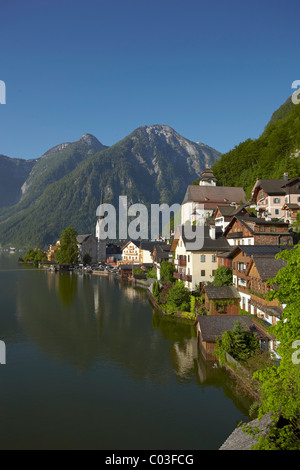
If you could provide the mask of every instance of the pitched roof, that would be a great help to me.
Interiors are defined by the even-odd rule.
[[[256,324],[251,316],[243,315],[207,315],[209,316],[202,315],[198,315],[197,318],[199,325],[203,341],[208,342],[215,342],[219,338],[220,338],[225,331],[229,331],[233,329],[236,322],[238,319],[240,321],[241,325],[246,331],[250,331],[254,334],[260,339],[272,338],[266,333]]]
[[[246,196],[243,188],[239,187],[208,186],[203,186],[189,185],[188,187],[182,204],[187,202],[210,203],[228,204],[234,202],[239,203],[241,200],[244,204],[246,201]]]
[[[239,299],[240,295],[238,291],[235,286],[220,286],[208,285],[204,287],[204,291],[206,292],[208,299]]]
[[[286,227],[288,232],[282,232],[277,234],[283,235],[286,234],[290,234],[288,231],[289,224],[285,222],[281,222],[269,220],[263,218],[239,216],[234,216],[230,222],[227,226],[224,231],[224,235],[225,237],[232,227],[237,221],[241,223],[245,227],[253,234],[261,233],[255,230],[255,226],[276,226],[281,228]],[[274,236],[278,232],[270,232]],[[266,234],[269,232],[262,232]],[[237,233],[242,233],[241,231]]]
[[[274,278],[282,267],[285,267],[287,263],[286,260],[281,259],[277,259],[274,257],[257,255],[257,254],[253,256],[251,264],[249,265],[248,272],[249,272],[252,265],[254,264],[262,281],[267,281]]]
[[[257,191],[261,188],[266,194],[273,195],[283,195],[287,194],[283,187],[287,182],[285,179],[261,179],[256,182],[252,191],[252,193],[253,197]]]
[[[294,247],[290,245],[286,246],[280,245],[282,246],[274,245],[238,245],[232,249],[228,255],[229,258],[233,258],[239,251],[243,251],[247,256],[251,257],[256,254],[259,255],[266,255],[273,256],[273,257],[278,253],[286,249],[290,249]]]
[[[207,224],[203,226],[197,226],[193,227],[187,226],[181,226],[181,237],[188,252],[189,251],[229,251],[231,248],[226,238],[222,237],[223,233],[220,227],[215,227],[215,238],[211,238],[210,233],[210,228]],[[192,239],[191,233],[188,233],[188,230],[194,228],[198,231],[194,233],[197,240],[193,247],[189,246],[193,244]]]
[[[77,235],[76,237],[77,243],[81,244],[86,241],[87,241],[89,237],[93,237],[92,236],[91,234],[84,234],[82,235]]]

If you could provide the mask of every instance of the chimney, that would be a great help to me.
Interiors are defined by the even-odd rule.
[[[284,180],[287,182],[289,178],[288,177],[288,173],[284,173]]]

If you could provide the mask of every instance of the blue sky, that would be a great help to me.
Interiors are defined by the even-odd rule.
[[[6,104],[0,104],[0,153],[11,157],[36,158],[53,146],[63,142],[76,141],[85,133],[93,133],[104,145],[113,145],[141,125],[167,124],[189,140],[203,142],[224,153],[246,139],[259,137],[274,111],[292,94],[291,83],[300,79],[299,54],[299,0],[243,0],[155,0],[151,1],[139,0],[11,0],[0,4],[1,27],[0,32],[1,49],[0,78],[6,85]]]

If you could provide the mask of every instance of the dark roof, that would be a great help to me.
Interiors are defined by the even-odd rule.
[[[256,182],[252,192],[254,192],[260,188],[266,193],[272,195],[285,195],[286,191],[283,189],[283,185],[284,185],[288,182],[284,179],[261,179]]]
[[[216,204],[217,203],[221,204],[234,202],[238,203],[241,201],[245,203],[246,199],[245,193],[243,188],[239,187],[208,186],[203,186],[189,185],[186,192],[183,202],[183,204],[187,202],[194,202],[205,203],[207,202]]]
[[[198,231],[197,242],[194,247],[194,248],[189,246],[193,244],[191,243],[192,234],[188,233],[188,229],[194,228],[194,227],[184,226],[180,227],[181,232],[181,236],[186,247],[187,251],[229,251],[231,248],[226,238],[222,237],[223,233],[220,227],[215,227],[215,238],[210,237],[210,228],[207,224],[203,226],[194,226]]]
[[[286,207],[289,209],[294,210],[292,209],[296,210],[300,210],[300,206],[296,203],[285,203],[283,207],[283,208]]]
[[[281,259],[277,259],[273,257],[267,256],[256,255],[253,256],[253,261],[260,277],[264,281],[274,278],[282,267],[285,267],[287,263],[286,260]]]
[[[198,315],[197,318],[199,325],[203,341],[210,342],[216,342],[217,338],[220,338],[225,331],[229,331],[233,329],[235,324],[238,319],[242,326],[246,331],[250,331],[254,334],[261,339],[270,338],[270,336],[266,333],[256,324],[251,316],[245,315],[225,315]]]
[[[79,244],[81,244],[89,239],[89,237],[93,237],[94,238],[91,234],[86,234],[82,235],[77,235],[76,239]]]
[[[289,224],[285,222],[281,222],[269,220],[267,220],[264,218],[251,217],[239,216],[234,216],[230,222],[227,226],[224,231],[225,237],[237,220],[243,225],[253,234],[259,234],[263,233],[255,231],[255,224],[256,225],[273,226],[282,227],[280,228],[286,227],[288,232],[263,232],[265,235],[269,233],[273,236],[277,234],[279,235],[290,234],[288,231]],[[253,224],[254,226],[250,226]],[[240,233],[242,232],[237,232]]]
[[[239,299],[240,295],[236,287],[232,286],[220,286],[208,285],[204,287],[204,291],[206,292],[208,299]]]
[[[285,186],[290,186],[300,181],[300,177],[297,177],[293,178],[289,180],[286,182],[285,183],[282,187],[283,188],[287,187]]]
[[[274,245],[239,245],[235,247],[234,247],[228,255],[229,258],[231,258],[239,252],[237,251],[243,251],[247,256],[251,257],[256,254],[259,255],[269,255],[274,257],[276,254],[286,249],[290,249],[294,247],[290,245],[286,246],[280,245],[282,246]]]

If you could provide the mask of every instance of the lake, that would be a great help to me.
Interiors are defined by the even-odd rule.
[[[60,274],[18,265],[17,256],[0,254],[0,339],[6,344],[6,364],[0,366],[0,449],[26,449],[165,450],[217,450],[235,428],[239,421],[249,421],[248,412],[252,399],[242,392],[225,370],[203,360],[197,346],[196,330],[192,323],[164,316],[154,309],[145,290],[132,287],[111,275],[106,277],[71,273]]]

